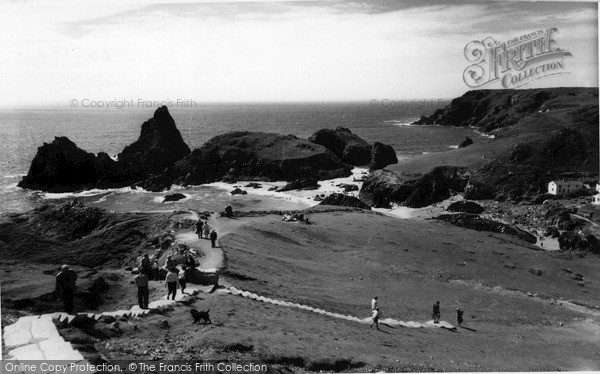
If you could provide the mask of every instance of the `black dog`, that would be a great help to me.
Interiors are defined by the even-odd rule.
[[[204,324],[208,323],[212,324],[212,323],[209,316],[209,310],[200,312],[195,309],[193,309],[190,311],[195,323],[197,323],[201,320],[205,321],[204,322]]]

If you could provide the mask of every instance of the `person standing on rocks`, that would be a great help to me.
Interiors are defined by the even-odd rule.
[[[196,233],[200,239],[201,237],[202,239],[202,233],[204,222],[202,220],[198,220],[197,224],[196,225]]]
[[[209,238],[210,228],[208,224],[209,223],[204,223],[203,230],[203,237],[208,238]]]
[[[141,260],[140,263],[140,270],[144,268],[147,272],[151,271],[151,261],[148,254],[145,254]]]
[[[435,324],[439,323],[441,313],[440,312],[440,303],[438,300],[433,306],[432,317],[434,321]]]
[[[137,285],[138,291],[138,304],[141,309],[148,309],[149,291],[149,278],[146,270],[142,269],[139,273],[134,279],[135,284]]]
[[[211,230],[213,231],[210,234],[211,245],[213,249],[214,247],[215,249],[217,237],[217,234],[215,230]]]
[[[169,271],[166,276],[165,283],[165,287],[166,287],[168,291],[167,296],[167,301],[172,293],[172,300],[175,300],[176,293],[178,288],[178,278],[177,269],[172,267]]]
[[[371,309],[374,310],[378,307],[378,296],[375,296],[371,301]]]
[[[196,264],[194,256],[190,253],[187,256],[187,267],[191,269],[194,269]]]
[[[62,299],[64,306],[64,311],[69,314],[73,314],[74,302],[74,297],[77,290],[76,286],[77,276],[75,272],[69,268],[67,264],[61,266],[61,271],[56,277],[56,283],[55,290],[58,296]]]
[[[381,330],[379,328],[379,320],[381,316],[380,310],[379,307],[376,307],[372,312],[372,323],[370,326],[370,328],[372,328],[374,324],[376,326],[377,330]]]
[[[172,257],[171,255],[168,255],[165,264],[165,268],[169,271],[173,268],[175,267],[173,262]]]

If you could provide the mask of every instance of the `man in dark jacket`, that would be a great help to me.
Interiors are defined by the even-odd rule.
[[[215,230],[212,230],[211,234],[210,232],[210,236],[211,244],[212,248],[215,248],[216,244],[217,234]]]
[[[75,272],[70,269],[68,265],[62,265],[61,270],[56,277],[56,283],[55,290],[57,295],[62,299],[64,306],[64,311],[69,314],[73,314],[74,301],[74,297],[76,293],[76,284],[77,276]]]
[[[148,280],[149,280],[146,270],[142,269],[138,275],[134,279],[135,283],[138,288],[138,304],[141,309],[148,309],[149,289],[149,284]]]

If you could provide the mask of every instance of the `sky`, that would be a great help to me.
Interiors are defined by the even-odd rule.
[[[458,96],[471,89],[463,82],[463,72],[470,64],[463,53],[467,44],[490,36],[502,42],[536,30],[556,27],[555,44],[573,54],[564,60],[569,74],[539,80],[524,88],[548,86],[598,86],[598,24],[596,3],[559,2],[518,2],[368,1],[246,2],[164,3],[71,1],[48,4],[42,1],[17,0],[0,3],[0,68],[0,105],[65,104],[71,100],[193,100],[197,102],[249,102],[352,101],[412,98],[448,98]]]

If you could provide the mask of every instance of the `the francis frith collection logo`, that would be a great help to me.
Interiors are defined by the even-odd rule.
[[[558,47],[554,36],[558,33],[558,28],[549,28],[534,31],[514,38],[502,43],[489,36],[480,41],[473,41],[466,45],[464,52],[466,59],[473,64],[466,68],[463,74],[463,80],[469,87],[477,88],[498,83],[502,88],[517,88],[528,84],[536,80],[550,76],[568,73],[565,66],[565,57],[572,56],[570,52]]]

